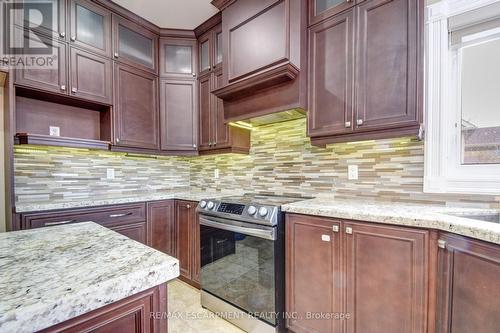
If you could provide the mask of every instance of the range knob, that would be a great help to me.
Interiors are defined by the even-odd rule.
[[[213,209],[215,205],[214,202],[210,201],[209,201],[207,205],[207,207],[209,210]]]
[[[257,211],[256,207],[252,205],[248,207],[247,212],[250,215],[254,215]]]
[[[200,207],[203,209],[206,207],[207,203],[206,201],[202,200],[200,203]]]
[[[261,207],[258,212],[261,217],[263,217],[267,216],[268,212],[268,209],[265,207]]]

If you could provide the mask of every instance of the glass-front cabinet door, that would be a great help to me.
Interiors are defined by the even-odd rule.
[[[223,60],[222,30],[222,26],[218,25],[214,30],[214,36],[213,34],[214,42],[214,67],[217,68],[221,67]]]
[[[70,26],[70,41],[72,45],[82,47],[94,52],[107,56],[111,56],[111,13],[103,8],[85,0],[70,0],[70,9],[71,13],[70,18],[71,21]]]
[[[200,75],[202,75],[210,71],[211,71],[212,62],[211,49],[211,42],[210,33],[207,33],[207,34],[203,36],[198,40],[199,50],[199,69]]]
[[[160,41],[160,74],[162,77],[195,78],[197,73],[196,66],[196,40],[183,40],[162,38]]]
[[[360,0],[309,0],[309,24],[311,25],[331,16],[339,13],[355,5]]]
[[[118,16],[113,15],[113,36],[114,40],[113,45],[113,57],[120,62],[126,63],[132,66],[137,67],[150,72],[157,73],[158,71],[157,60],[157,53],[158,37],[152,32],[132,22]]]

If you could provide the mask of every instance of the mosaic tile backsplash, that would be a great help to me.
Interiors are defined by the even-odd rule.
[[[173,191],[189,187],[196,190],[241,190],[273,194],[312,196],[333,196],[337,198],[348,198],[427,203],[468,204],[490,207],[498,207],[498,199],[493,196],[474,196],[429,194],[423,193],[424,155],[424,143],[412,138],[404,138],[335,144],[322,148],[312,146],[306,135],[306,119],[292,121],[259,127],[252,132],[252,147],[249,155],[230,154],[195,157],[159,157],[155,159],[129,157],[125,154],[78,149],[45,147],[15,147],[15,180],[17,201],[22,202],[44,201],[50,199],[72,199],[116,195],[137,194],[146,191]],[[348,180],[346,167],[350,164],[359,165],[359,180]],[[116,173],[115,180],[106,180],[106,168],[114,168]],[[219,169],[219,179],[214,179],[215,169]]]
[[[131,196],[154,192],[175,191],[189,188],[190,166],[188,161],[182,158],[162,157],[148,158],[120,153],[83,149],[37,146],[15,146],[14,153],[15,183],[16,202],[34,202],[52,200],[69,200],[106,198],[110,196]],[[107,168],[115,169],[115,179],[107,179]]]

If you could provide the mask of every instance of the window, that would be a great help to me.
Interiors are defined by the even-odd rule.
[[[427,130],[424,191],[428,192],[455,193],[500,194],[500,0],[443,0],[427,7],[426,55],[427,71],[426,107]]]

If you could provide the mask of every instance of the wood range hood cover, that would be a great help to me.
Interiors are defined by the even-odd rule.
[[[224,114],[226,121],[242,120],[291,109],[305,109],[306,101],[306,81],[305,77],[306,59],[306,1],[298,0],[238,0],[215,3],[222,11],[223,69],[223,86],[211,92],[224,102]]]

